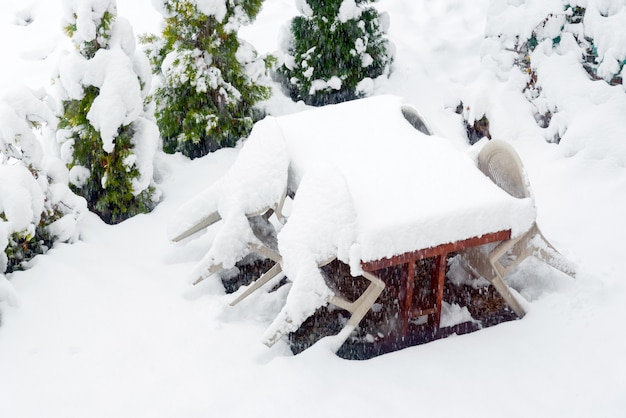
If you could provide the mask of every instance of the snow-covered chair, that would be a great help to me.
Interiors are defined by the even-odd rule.
[[[180,208],[169,228],[170,239],[175,242],[180,242],[202,230],[222,220],[222,222],[211,247],[206,255],[196,266],[192,274],[194,285],[214,274],[232,267],[250,253],[257,253],[278,263],[281,259],[277,246],[276,230],[270,219],[274,213],[279,222],[284,223],[284,217],[282,211],[287,192],[287,182],[289,159],[279,127],[271,117],[257,123],[234,164],[227,173],[210,187]]]
[[[209,227],[222,219],[220,214],[216,206],[216,201],[210,202],[206,203],[213,203],[210,210],[205,212],[197,221],[186,229],[176,233],[171,239],[173,242],[177,243]],[[260,216],[267,221],[275,213],[277,218],[284,223],[285,218],[282,212],[286,196],[286,189],[280,199],[276,204],[270,207],[266,207],[255,212],[246,214],[254,229],[257,220]],[[215,191],[216,187],[208,190],[203,197],[205,200],[209,194],[209,199],[213,197],[217,198]]]
[[[281,223],[285,221],[282,210],[286,196],[286,188],[275,205],[263,207],[262,209],[244,214],[250,230],[253,234],[245,241],[246,249],[237,256],[235,262],[240,260],[246,255],[254,252],[277,263],[281,261],[277,246],[276,232],[270,221],[270,217],[274,214]],[[189,227],[171,238],[173,242],[178,243],[220,221],[222,218],[218,210],[214,208]],[[225,269],[224,261],[215,262],[215,258],[209,258],[205,257],[196,270],[194,286],[206,278]],[[215,189],[210,189],[203,197],[214,194]],[[279,268],[272,268],[268,273],[273,274]],[[217,239],[217,246],[222,241]],[[232,230],[239,228],[222,228]],[[226,234],[218,234],[219,238]]]
[[[416,129],[426,135],[431,136],[433,135],[433,130],[424,118],[417,109],[412,106],[408,105],[404,105],[401,107],[401,111],[405,119]]]
[[[361,275],[370,282],[366,290],[354,301],[349,301],[330,289],[319,269],[337,259],[349,262],[349,249],[354,239],[356,217],[347,185],[343,176],[336,168],[329,164],[321,164],[317,168],[303,177],[294,200],[293,207],[289,220],[278,235],[278,243],[282,259],[271,269],[241,293],[230,305],[235,305],[268,282],[280,280],[286,273],[292,283],[283,308],[267,330],[263,338],[266,345],[271,346],[284,335],[298,329],[303,322],[319,308],[329,303],[350,312],[351,316],[344,328],[333,340],[333,350],[337,351],[370,309],[386,285],[375,275],[360,271],[355,275]]]
[[[575,266],[554,248],[541,232],[536,222],[533,222],[528,231],[511,239],[502,241],[497,244],[471,248],[464,251],[462,255],[466,265],[471,272],[488,280],[502,296],[519,317],[523,317],[526,311],[511,293],[503,280],[512,270],[528,257],[533,256],[568,275],[574,278],[576,270]],[[519,199],[532,198],[532,192],[521,161],[513,147],[504,141],[490,140],[481,150],[478,156],[478,166],[480,170],[501,188],[511,195]]]

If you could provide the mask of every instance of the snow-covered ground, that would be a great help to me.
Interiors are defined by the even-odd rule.
[[[215,230],[179,247],[168,242],[166,229],[179,207],[217,180],[234,162],[239,150],[226,149],[192,162],[180,156],[163,156],[158,166],[164,200],[153,212],[110,227],[89,213],[82,222],[79,242],[56,245],[47,255],[37,257],[29,270],[8,276],[15,297],[0,302],[0,417],[327,417],[341,416],[522,417],[623,417],[626,413],[626,267],[623,256],[626,246],[626,129],[626,94],[591,82],[571,86],[574,108],[563,109],[569,129],[558,147],[541,139],[511,86],[488,76],[480,56],[491,3],[487,0],[380,0],[376,7],[391,14],[390,38],[398,48],[392,76],[376,86],[376,94],[398,94],[421,110],[438,134],[460,141],[464,134],[460,116],[452,112],[461,97],[467,105],[492,112],[492,133],[516,146],[526,166],[535,196],[540,227],[551,242],[581,267],[575,280],[530,260],[511,279],[510,284],[525,297],[529,311],[525,318],[461,336],[456,336],[360,362],[341,360],[321,343],[295,357],[283,341],[269,349],[261,343],[263,333],[281,307],[285,293],[257,293],[233,309],[221,286],[207,279],[195,288],[189,284],[190,274],[208,249]],[[60,28],[59,0],[0,1],[0,90],[21,82],[33,88],[48,87],[56,58],[68,43]],[[293,0],[266,0],[256,23],[241,33],[263,53],[277,50],[281,28],[296,11]],[[148,0],[118,0],[119,14],[130,19],[137,33],[159,30],[158,16]],[[293,113],[304,108],[277,94],[266,106],[275,115]],[[567,94],[569,77],[552,77],[555,95]]]

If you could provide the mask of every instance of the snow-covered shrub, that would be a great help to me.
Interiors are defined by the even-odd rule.
[[[384,36],[388,26],[388,16],[377,12],[373,7],[365,7],[373,0],[296,0],[301,14],[292,19],[290,26],[290,33],[284,41],[285,56],[283,65],[277,71],[292,99],[318,106],[350,100],[368,95],[373,87],[373,79],[388,74],[392,58],[392,47]]]
[[[526,53],[532,53],[537,46],[542,42],[549,39],[552,43],[553,49],[557,48],[564,36],[571,36],[581,49],[583,67],[593,80],[603,80],[612,85],[618,85],[623,84],[624,74],[624,67],[626,63],[626,34],[623,30],[626,24],[626,4],[622,1],[579,1],[577,6],[576,1],[565,0],[561,10],[548,14],[544,20],[534,29],[526,43]]]
[[[19,88],[0,97],[0,274],[22,268],[24,263],[38,254],[44,253],[56,241],[69,241],[77,238],[77,222],[81,214],[87,210],[85,201],[71,192],[67,185],[67,171],[61,162],[51,157],[45,157],[40,143],[33,130],[44,125],[55,127],[56,120],[50,109],[41,99],[40,95],[25,88]]]
[[[545,92],[550,83],[546,78],[568,68],[569,75],[561,73],[562,81],[567,79],[578,70],[585,72],[590,80],[600,80],[623,89],[626,72],[626,15],[626,4],[621,0],[528,0],[523,2],[515,0],[491,0],[486,32],[487,38],[484,45],[484,61],[493,69],[500,79],[515,79],[525,96],[532,106],[535,120],[540,128],[545,128],[546,139],[553,142],[560,142],[565,129],[562,119],[556,116],[564,106],[565,97],[558,97],[553,93]]]
[[[147,44],[154,73],[158,75],[159,80],[154,93],[157,121],[163,141],[164,150],[171,153],[179,151],[191,158],[200,157],[221,147],[232,146],[240,139],[248,135],[253,125],[263,115],[253,105],[270,97],[271,92],[267,71],[275,62],[275,57],[259,57],[252,46],[237,37],[238,28],[253,21],[261,8],[262,0],[157,0],[165,19],[165,27],[161,38],[154,35],[144,37],[143,42]]]
[[[65,0],[64,28],[76,48],[64,56],[60,64],[57,83],[62,106],[57,138],[61,144],[61,155],[70,169],[70,183],[73,190],[86,198],[90,209],[108,223],[117,223],[137,214],[148,212],[155,206],[158,195],[153,180],[153,160],[158,147],[158,131],[147,96],[150,88],[150,66],[144,53],[136,51],[134,34],[130,25],[125,19],[117,17],[115,0]]]
[[[480,118],[469,121],[470,109],[468,108],[461,101],[455,110],[455,112],[463,117],[463,122],[468,141],[472,145],[473,145],[483,138],[491,139],[491,135],[489,127],[489,120],[485,114],[482,114]]]

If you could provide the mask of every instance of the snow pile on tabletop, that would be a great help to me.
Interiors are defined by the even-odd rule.
[[[170,234],[174,238],[217,212],[224,220],[208,253],[194,270],[194,277],[207,277],[213,267],[230,268],[248,252],[250,244],[257,242],[246,215],[257,214],[275,206],[285,189],[288,171],[290,189],[295,191],[293,212],[278,236],[278,247],[283,260],[283,270],[293,283],[284,307],[265,334],[266,341],[274,342],[278,335],[295,330],[333,295],[321,275],[318,265],[335,257],[349,264],[353,275],[361,274],[361,262],[375,260],[508,229],[514,236],[526,232],[536,217],[532,199],[518,199],[509,195],[478,170],[469,154],[456,149],[444,138],[428,136],[414,128],[403,116],[401,99],[394,96],[379,96],[275,118],[268,117],[257,124],[232,168],[221,180],[180,210]],[[384,194],[385,199],[372,199],[372,192]]]
[[[347,263],[349,262],[349,251],[355,237],[355,214],[348,187],[341,173],[334,166],[321,164],[304,176],[298,189],[288,221],[278,235],[278,244],[280,253],[283,259],[282,268],[286,275],[293,283],[289,291],[284,307],[266,331],[263,340],[271,344],[281,335],[297,330],[304,321],[320,307],[325,305],[334,293],[326,284],[321,274],[319,266],[335,258]]]
[[[328,163],[336,167],[345,177],[357,215],[357,236],[351,250],[350,262],[354,273],[358,272],[361,261],[370,261],[502,230],[511,229],[514,236],[527,231],[536,216],[532,199],[515,199],[502,190],[477,169],[475,163],[468,154],[458,149],[447,139],[435,136],[428,136],[417,130],[404,118],[401,110],[404,103],[400,97],[385,95],[334,105],[277,118],[285,138],[291,160],[291,189],[296,190],[301,177],[321,163]],[[373,193],[382,197],[372,198]]]
[[[210,250],[195,268],[193,274],[194,278],[205,278],[211,267],[221,264],[223,268],[230,268],[250,251],[249,244],[258,242],[249,224],[247,215],[256,215],[276,206],[286,192],[289,160],[280,129],[273,118],[268,117],[256,124],[234,164],[226,174],[209,188],[181,207],[170,224],[169,235],[172,239],[188,230],[216,212],[223,221]]]

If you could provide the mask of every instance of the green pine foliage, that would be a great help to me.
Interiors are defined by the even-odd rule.
[[[142,42],[146,44],[154,72],[159,78],[154,94],[156,105],[155,113],[162,138],[164,151],[171,153],[179,151],[191,158],[201,157],[219,148],[234,146],[238,140],[248,135],[254,123],[263,116],[261,111],[255,108],[255,104],[270,97],[271,89],[268,84],[267,72],[275,62],[275,57],[258,57],[252,46],[237,37],[237,31],[240,26],[253,20],[261,9],[262,0],[226,0],[211,13],[204,13],[193,0],[163,0],[162,4],[165,17],[165,27],[161,38],[153,35],[143,37]]]
[[[97,214],[107,223],[115,224],[141,213],[148,213],[154,206],[153,198],[154,188],[150,187],[142,191],[139,195],[135,196],[131,180],[140,176],[137,167],[133,165],[129,166],[125,163],[134,151],[131,141],[134,131],[131,125],[121,126],[118,131],[113,152],[107,153],[103,148],[103,143],[99,133],[87,119],[87,114],[99,91],[97,87],[90,86],[85,89],[85,97],[80,100],[69,100],[64,102],[64,112],[58,127],[72,132],[73,148],[73,160],[68,166],[70,170],[74,168],[89,167],[89,173],[87,178],[81,178],[70,185],[73,191],[87,200],[89,210]]]
[[[616,59],[608,56],[600,57],[598,53],[597,40],[590,36],[586,15],[590,12],[587,8],[572,4],[564,0],[562,7],[546,16],[532,31],[527,39],[519,38],[514,47],[516,54],[515,65],[528,75],[526,85],[523,91],[528,99],[535,107],[535,118],[539,127],[547,128],[559,108],[540,105],[545,100],[540,80],[533,63],[533,54],[540,45],[545,46],[553,53],[563,53],[561,49],[565,39],[572,39],[577,47],[580,54],[581,65],[591,79],[595,81],[603,81],[613,86],[622,85],[624,80],[622,76],[626,60],[626,56],[620,56]],[[604,16],[595,9],[591,12],[596,14],[594,21],[608,20],[610,16]],[[557,134],[550,141],[559,143],[561,137]]]
[[[45,165],[43,147],[35,134],[51,133],[55,123],[55,116],[44,101],[43,94],[34,92],[25,88],[19,88],[0,98],[0,120],[4,121],[0,129],[0,275],[25,268],[28,262],[37,255],[45,253],[56,241],[72,241],[77,235],[77,221],[86,210],[85,200],[71,193],[66,184],[66,174],[62,163],[51,156],[47,156]]]
[[[342,102],[366,96],[372,86],[372,80],[389,72],[389,68],[392,61],[391,47],[385,36],[387,15],[382,16],[372,7],[365,7],[373,0],[302,0],[300,4],[303,15],[297,16],[291,21],[290,36],[285,57],[285,63],[278,70],[281,81],[293,100],[302,100],[308,104],[316,106]]]
[[[15,232],[8,236],[4,251],[5,255],[1,259],[6,257],[6,262],[0,262],[0,266],[4,265],[5,269],[4,273],[11,273],[15,271],[25,269],[26,264],[37,255],[45,253],[53,244],[56,238],[49,232],[48,227],[54,222],[62,218],[63,214],[59,204],[53,204],[41,213],[39,222],[31,224],[29,228]],[[7,221],[4,212],[0,214],[0,222]],[[0,269],[0,274],[4,272]],[[50,202],[47,198],[46,203]]]
[[[136,183],[141,174],[136,163],[135,146],[134,142],[137,131],[134,123],[123,124],[118,127],[112,150],[105,150],[100,130],[94,127],[88,116],[90,110],[99,96],[101,87],[94,85],[83,85],[82,98],[71,97],[62,101],[62,113],[58,126],[62,133],[63,140],[70,144],[71,154],[67,165],[70,170],[70,186],[73,191],[87,200],[89,210],[97,214],[107,223],[116,224],[135,215],[148,212],[155,206],[156,190],[152,184],[141,190],[136,190]],[[98,52],[109,49],[113,26],[116,20],[116,9],[112,0],[106,10],[98,17],[94,8],[96,35],[93,39],[83,39],[77,36],[77,14],[73,14],[74,20],[65,27],[66,33],[74,42],[77,52],[87,61],[95,59]],[[142,90],[146,82],[137,75],[137,82]],[[144,109],[148,106],[144,101]],[[128,60],[133,61],[129,55]]]
[[[11,232],[5,236],[0,232],[0,248],[4,250],[4,254],[0,254],[0,273],[11,273],[17,270],[23,270],[26,263],[39,254],[45,253],[52,245],[57,238],[47,229],[50,225],[64,216],[60,202],[54,202],[50,195],[48,180],[43,178],[41,170],[31,165],[25,165],[23,160],[14,160],[12,164],[4,168],[13,172],[20,170],[33,176],[32,182],[36,191],[40,191],[41,195],[32,198],[43,198],[43,208],[35,204],[36,209],[41,209],[41,213],[33,213],[33,219],[17,231],[6,212],[0,210],[0,227]],[[10,198],[10,193],[4,198]]]
[[[551,40],[553,46],[556,50],[564,35],[572,36],[582,51],[582,65],[592,80],[603,80],[611,85],[621,85],[623,81],[621,74],[626,62],[626,58],[622,56],[613,66],[613,70],[599,70],[606,58],[598,56],[598,49],[595,39],[585,31],[585,19],[587,12],[587,8],[564,2],[562,10],[548,15],[532,32],[530,37],[520,45],[520,52],[524,53],[524,58],[520,63],[526,68],[530,68],[530,55],[540,43],[546,40]],[[557,24],[560,31],[556,34],[550,33],[546,29]],[[599,19],[608,19],[609,16],[600,15]]]

